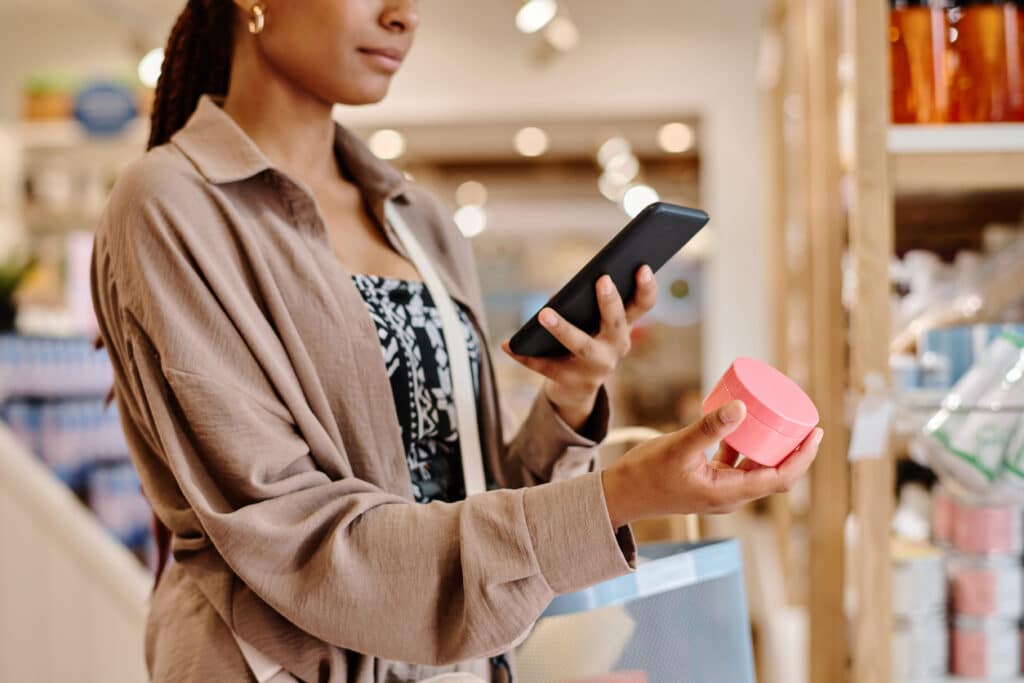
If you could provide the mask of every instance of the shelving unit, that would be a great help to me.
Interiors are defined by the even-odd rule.
[[[987,125],[913,126],[890,126],[888,133],[888,149],[891,157],[892,183],[897,193],[955,192],[987,191],[1024,188],[1024,124],[993,124]]]
[[[921,206],[936,201],[977,201],[977,193],[1024,191],[1024,124],[893,126],[889,122],[888,2],[879,0],[776,0],[768,30],[780,44],[781,66],[767,102],[773,139],[771,174],[778,178],[769,214],[780,248],[776,256],[784,265],[774,274],[777,308],[776,361],[808,387],[821,411],[826,438],[810,477],[811,507],[802,517],[784,509],[774,516],[785,524],[806,527],[810,543],[807,600],[809,623],[809,682],[880,683],[892,679],[892,616],[890,540],[895,481],[895,450],[888,446],[853,463],[848,460],[848,420],[864,395],[866,380],[871,374],[889,382],[891,288],[889,270],[896,245],[894,211],[897,199]],[[844,256],[851,272],[843,283]]]

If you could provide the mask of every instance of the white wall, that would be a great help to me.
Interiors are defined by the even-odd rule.
[[[582,33],[580,48],[543,71],[530,66],[529,56],[536,45],[513,29],[512,21],[516,4],[511,0],[425,0],[422,4],[423,24],[416,48],[384,105],[343,113],[351,123],[524,118],[649,114],[669,117],[695,113],[702,115],[704,207],[711,213],[718,247],[710,263],[704,328],[705,378],[710,383],[738,354],[766,357],[770,335],[767,311],[766,255],[758,94],[754,83],[761,16],[757,0],[722,2],[696,0],[564,0]],[[29,19],[27,0],[0,0],[22,6],[0,24],[0,118],[16,114],[16,87],[26,69],[38,65],[79,65],[94,69],[131,57],[130,32],[114,22],[109,7],[124,0],[102,0],[103,12],[73,11],[53,13],[57,5],[80,6],[80,0],[46,0],[48,15]],[[163,35],[171,20],[165,13],[148,30],[155,35]]]

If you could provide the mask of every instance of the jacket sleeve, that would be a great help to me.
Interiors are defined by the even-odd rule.
[[[107,218],[94,254],[94,296],[106,346],[126,371],[117,395],[162,458],[201,525],[205,539],[188,539],[193,545],[208,541],[248,588],[301,630],[336,646],[394,660],[438,665],[499,653],[527,631],[553,596],[629,572],[634,553],[629,532],[615,533],[608,519],[599,472],[531,488],[488,492],[454,504],[417,505],[345,473],[326,473],[317,464],[289,409],[269,384],[224,304],[223,297],[174,227],[183,218],[173,205],[142,196],[121,196],[122,207]]]

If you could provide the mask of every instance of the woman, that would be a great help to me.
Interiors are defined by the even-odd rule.
[[[607,277],[597,284],[604,324],[593,339],[547,310],[544,323],[574,354],[562,360],[518,359],[547,378],[522,428],[507,444],[502,431],[478,283],[469,248],[438,201],[373,156],[330,116],[332,103],[362,104],[380,101],[410,47],[420,11],[416,0],[190,0],[172,32],[154,106],[150,151],[120,177],[96,238],[93,269],[95,308],[116,372],[116,394],[133,457],[158,520],[168,529],[173,559],[155,588],[146,635],[147,665],[154,681],[241,681],[267,678],[309,681],[408,681],[457,670],[500,681],[511,675],[505,654],[554,597],[630,571],[635,555],[628,522],[654,514],[729,511],[745,501],[788,488],[810,466],[822,434],[818,430],[780,469],[734,469],[737,454],[724,449],[710,466],[702,454],[744,419],[744,405],[733,403],[691,428],[642,445],[604,473],[591,471],[593,448],[606,432],[609,405],[602,387],[625,352],[632,323],[655,303],[655,287],[649,268],[640,269],[636,300],[625,308]],[[479,429],[491,490],[465,499],[448,370],[434,304],[383,213],[392,205],[432,258],[459,310],[478,392]]]

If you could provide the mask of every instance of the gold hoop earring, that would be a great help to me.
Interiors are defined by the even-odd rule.
[[[255,35],[259,34],[264,30],[265,24],[265,9],[262,2],[256,2],[251,8],[250,13],[251,15],[248,24],[248,29],[251,34]]]

